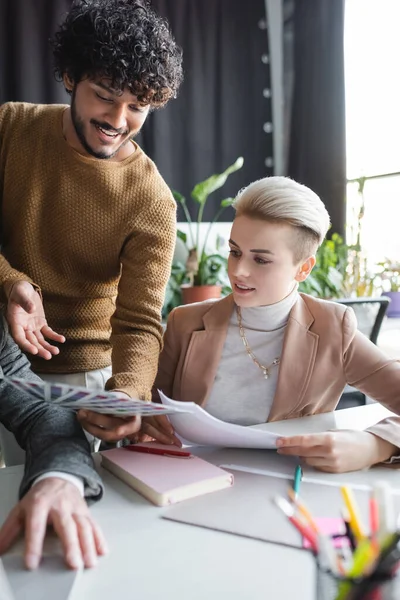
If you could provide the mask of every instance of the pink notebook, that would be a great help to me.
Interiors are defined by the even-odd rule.
[[[157,506],[164,506],[194,497],[233,486],[233,475],[210,463],[197,457],[183,458],[131,452],[122,448],[117,448],[101,452],[102,460],[102,466],[122,480]],[[160,448],[177,450],[176,446],[168,446],[152,443],[146,445]]]

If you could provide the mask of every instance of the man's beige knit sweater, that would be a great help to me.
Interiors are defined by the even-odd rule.
[[[122,162],[93,159],[79,154],[68,145],[62,134],[62,116],[65,106],[10,103],[0,107],[0,187],[2,242],[0,261],[0,282],[24,279],[32,282],[41,288],[46,316],[50,327],[67,338],[65,344],[60,345],[60,354],[49,361],[30,356],[34,369],[40,373],[59,373],[78,372],[102,368],[112,363],[113,376],[107,383],[107,389],[116,389],[150,400],[150,391],[156,372],[162,334],[160,315],[165,288],[169,275],[175,239],[176,207],[171,193],[151,160],[136,145],[136,151]]]

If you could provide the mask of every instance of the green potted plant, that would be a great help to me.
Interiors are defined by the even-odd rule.
[[[306,280],[300,284],[299,291],[321,298],[337,298],[343,295],[343,288],[346,270],[347,258],[347,247],[340,235],[334,233],[331,239],[325,239],[318,250],[316,257],[316,265]]]
[[[200,301],[210,298],[220,297],[222,289],[227,286],[226,269],[228,260],[219,252],[220,248],[217,241],[217,249],[210,253],[207,247],[209,236],[213,225],[225,209],[232,204],[234,198],[227,198],[221,201],[220,205],[208,227],[202,244],[200,238],[200,229],[207,200],[210,194],[222,187],[230,174],[240,169],[243,165],[243,158],[240,157],[222,173],[213,175],[195,186],[191,192],[191,198],[197,203],[197,214],[196,219],[192,221],[187,205],[185,197],[177,191],[173,191],[175,199],[182,209],[188,224],[188,235],[178,230],[178,243],[184,243],[187,251],[187,257],[183,268],[175,263],[174,281],[169,284],[167,293],[172,292],[178,284],[181,289],[183,302],[188,303]]]
[[[382,289],[382,295],[385,295],[391,299],[386,315],[389,317],[393,317],[400,318],[400,262],[391,260],[388,258],[378,264],[379,270],[378,275],[381,281]]]
[[[377,275],[367,268],[367,262],[362,252],[359,244],[347,245],[339,234],[334,233],[330,239],[325,239],[319,249],[316,256],[316,265],[307,279],[299,285],[299,291],[321,298],[330,299],[360,297],[370,297],[375,295],[377,291]]]

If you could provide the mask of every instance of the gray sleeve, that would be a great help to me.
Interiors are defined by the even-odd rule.
[[[5,320],[0,315],[0,419],[6,428],[14,434],[20,446],[26,450],[26,459],[24,476],[20,488],[20,497],[24,495],[38,476],[49,471],[61,471],[81,477],[84,482],[86,499],[99,500],[103,493],[102,482],[94,467],[89,445],[83,431],[72,410],[54,406],[41,400],[34,399],[4,381],[3,376],[23,378],[33,381],[41,381],[31,370],[29,362],[9,334]]]

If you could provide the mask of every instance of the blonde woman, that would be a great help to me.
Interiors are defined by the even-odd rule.
[[[235,203],[236,214],[231,230],[228,272],[233,294],[220,300],[178,307],[170,314],[154,390],[156,400],[158,387],[175,400],[196,402],[212,415],[224,421],[245,425],[296,418],[334,410],[346,384],[350,384],[400,415],[400,363],[389,359],[359,331],[353,310],[338,303],[317,299],[297,291],[298,284],[306,279],[315,265],[315,254],[329,227],[329,216],[320,198],[308,188],[286,177],[270,177],[254,182],[238,194]],[[343,472],[361,469],[382,462],[400,462],[400,417],[386,419],[365,431],[329,431],[325,433],[280,438],[277,444],[279,453],[301,456],[308,465],[327,472]],[[166,416],[144,421],[142,433],[165,443],[179,443]]]

